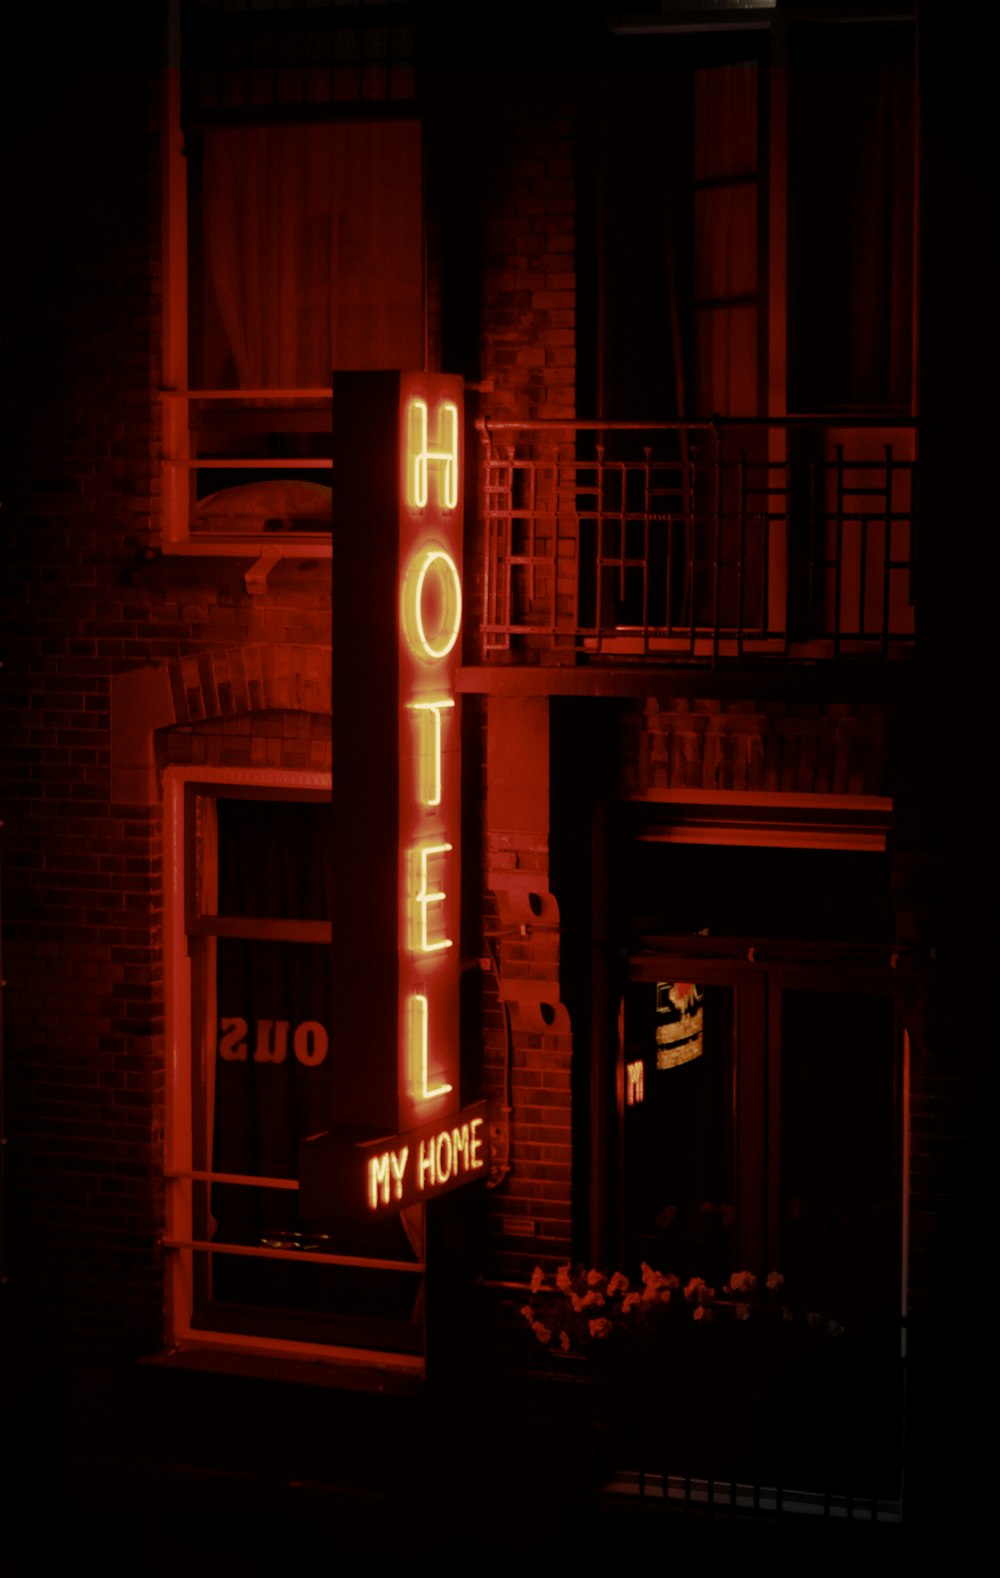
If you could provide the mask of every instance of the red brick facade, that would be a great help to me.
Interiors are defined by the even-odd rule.
[[[161,557],[161,162],[158,76],[81,77],[61,116],[27,131],[46,193],[19,174],[31,245],[8,253],[7,303],[18,303],[6,342],[8,478],[0,526],[4,566],[0,597],[5,634],[2,900],[4,934],[8,1277],[38,1336],[86,1349],[148,1354],[164,1344],[164,995],[162,770],[177,765],[337,772],[341,754],[331,732],[329,563],[291,558],[255,585],[251,559]],[[942,839],[928,850],[921,818],[908,808],[925,794],[919,727],[881,680],[816,700],[807,676],[752,700],[721,671],[648,694],[638,677],[621,703],[611,781],[624,800],[684,789],[727,792],[891,798],[896,809],[890,837],[899,943],[921,949],[921,977],[906,1006],[914,1053],[910,1089],[908,1244],[911,1308],[941,1310],[950,1278],[981,1252],[988,1154],[981,1108],[985,1055],[956,1044],[945,1005],[961,987],[961,958],[924,966],[943,904]],[[499,1111],[482,1267],[490,1280],[519,1283],[587,1252],[590,1228],[574,1190],[585,1142],[588,1027],[580,1024],[564,939],[568,911],[551,856],[564,809],[553,800],[552,696],[478,683],[482,541],[472,477],[466,528],[466,812],[464,964],[482,984],[482,1019],[463,1051],[471,1098],[488,1096]],[[479,363],[460,370],[478,389],[468,417],[569,420],[583,414],[577,386],[580,155],[572,104],[509,103],[493,128],[477,203],[481,253]],[[985,1043],[989,1005],[977,987],[975,1033]],[[439,340],[440,280],[431,280],[432,341]]]

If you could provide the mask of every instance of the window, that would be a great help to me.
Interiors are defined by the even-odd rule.
[[[580,616],[608,652],[680,648],[708,653],[713,631],[735,651],[779,651],[789,642],[805,655],[906,649],[913,636],[910,527],[915,436],[913,419],[915,148],[912,22],[847,23],[788,18],[771,40],[768,25],[703,32],[689,26],[656,42],[642,34],[642,61],[609,76],[593,133],[598,157],[592,200],[593,278],[581,278],[581,323],[592,313],[595,348],[591,364],[581,356],[579,389],[593,391],[594,415],[612,425],[599,435],[605,462],[598,485],[582,472],[580,527]],[[628,498],[618,461],[629,463],[635,492]],[[641,438],[612,424],[649,422]]]
[[[788,1417],[801,1482],[846,1491],[860,1436],[871,1449],[868,1493],[898,1494],[901,1318],[905,1299],[903,1246],[905,1037],[899,1022],[887,861],[874,826],[794,826],[794,807],[784,828],[765,829],[735,812],[719,843],[699,843],[708,829],[696,819],[651,817],[646,807],[645,833],[619,848],[616,902],[632,927],[616,1000],[615,1133],[609,1175],[620,1262],[631,1277],[642,1263],[721,1288],[734,1270],[783,1273],[789,1304],[844,1326],[845,1341],[790,1370],[761,1403],[761,1429]]]
[[[422,1347],[422,1242],[419,1220],[305,1220],[298,1209],[298,1146],[308,1135],[352,1124],[343,1073],[352,1050],[337,1044],[330,982],[332,835],[329,787],[320,776],[175,770],[170,773],[169,814],[174,852],[183,856],[170,910],[172,1047],[169,1160],[174,1338],[323,1351],[364,1348],[415,1356]]]
[[[268,551],[302,550],[326,556],[332,519],[331,472],[332,372],[417,367],[424,365],[423,199],[421,129],[413,118],[318,119],[315,104],[308,119],[289,119],[288,107],[264,106],[249,115],[188,97],[182,126],[180,85],[171,80],[168,92],[167,226],[164,421],[166,547],[187,552],[242,552],[266,535]]]
[[[644,1262],[685,1279],[697,1274],[718,1290],[736,1269],[785,1276],[783,1295],[798,1313],[786,1352],[759,1351],[760,1374],[744,1378],[751,1409],[748,1449],[757,1465],[782,1462],[802,1488],[897,1498],[900,1492],[902,1249],[901,1071],[905,1060],[887,970],[850,969],[827,960],[724,961],[664,950],[632,957],[623,1003],[622,1057],[632,1066],[642,1060],[644,1099],[622,1109],[623,1224],[627,1267]],[[697,998],[703,1019],[701,1054],[675,1062],[661,1056],[659,1000],[668,984],[680,1000]],[[809,1347],[808,1311],[823,1331],[832,1321],[843,1330],[840,1339]],[[733,1397],[716,1394],[702,1401],[722,1418]]]
[[[732,1269],[781,1270],[795,1299],[857,1329],[898,1315],[900,1307],[900,1167],[897,1114],[897,1038],[888,970],[849,968],[828,959],[722,960],[665,943],[632,957],[623,998],[621,1054],[625,1066],[643,1062],[643,1101],[625,1106],[623,1140],[623,1219],[626,1259],[723,1285]],[[668,992],[680,1002],[697,1004],[699,1048],[681,1058],[669,1036],[687,1027],[666,1017],[660,1004]]]
[[[789,81],[788,190],[789,231],[788,292],[789,409],[799,411],[879,411],[909,413],[912,392],[914,225],[915,180],[912,33],[900,25],[851,27],[800,24],[792,31]]]
[[[419,365],[423,358],[421,271],[421,174],[419,129],[410,121],[296,125],[206,127],[190,139],[190,366],[194,385],[205,388],[279,390],[327,385],[331,370],[374,370]]]

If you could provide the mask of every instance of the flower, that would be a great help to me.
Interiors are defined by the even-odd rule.
[[[641,1269],[642,1278],[645,1288],[656,1292],[664,1288],[675,1289],[680,1285],[679,1278],[671,1274],[665,1274],[651,1268],[647,1263],[643,1262]]]
[[[663,1344],[666,1349],[685,1328],[750,1327],[764,1323],[804,1322],[820,1341],[838,1337],[844,1328],[827,1312],[795,1310],[784,1299],[784,1277],[776,1271],[764,1276],[744,1268],[733,1271],[719,1293],[703,1276],[688,1276],[685,1280],[642,1262],[639,1278],[632,1281],[621,1270],[607,1273],[581,1265],[562,1265],[551,1278],[537,1268],[531,1278],[529,1299],[520,1309],[536,1341],[558,1353],[589,1353],[599,1342],[615,1353],[622,1344]],[[753,1363],[752,1349],[748,1347],[748,1363]]]
[[[715,1290],[709,1287],[703,1278],[692,1277],[684,1287],[684,1297],[689,1302],[697,1302],[699,1306],[709,1303],[715,1298]]]

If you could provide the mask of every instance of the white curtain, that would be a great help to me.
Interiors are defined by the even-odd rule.
[[[201,198],[201,314],[193,303],[194,321],[202,325],[202,367],[206,387],[279,388],[327,386],[331,371],[423,366],[422,197],[419,127],[407,121],[311,126],[216,128],[204,132]]]

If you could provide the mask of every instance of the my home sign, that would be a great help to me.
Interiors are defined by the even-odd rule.
[[[301,1144],[299,1173],[300,1209],[306,1217],[324,1215],[323,1206],[333,1197],[345,1214],[371,1217],[389,1215],[489,1175],[488,1104],[480,1101],[453,1115],[399,1135],[381,1138],[359,1146],[325,1133]]]

